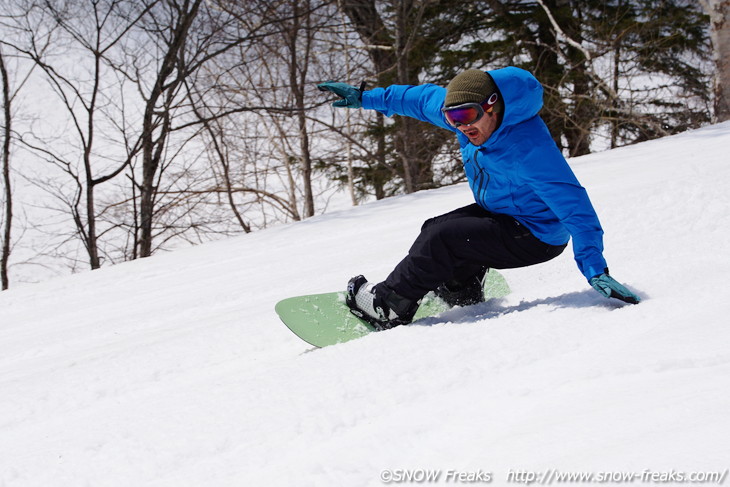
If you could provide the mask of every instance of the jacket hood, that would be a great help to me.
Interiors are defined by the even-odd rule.
[[[543,105],[543,88],[536,78],[526,70],[514,67],[507,67],[501,69],[486,71],[495,81],[504,102],[504,114],[500,128],[517,124],[536,116]]]

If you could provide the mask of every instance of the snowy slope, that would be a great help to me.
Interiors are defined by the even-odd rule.
[[[589,288],[575,266],[570,249],[553,262],[526,269],[503,271],[514,292],[505,300],[448,312],[422,326],[403,327],[337,346],[312,351],[278,322],[272,307],[283,296],[340,289],[357,272],[379,281],[402,258],[424,219],[472,201],[465,184],[392,199],[245,236],[0,293],[0,486],[341,486],[380,485],[383,469],[397,476],[418,469],[490,473],[494,486],[516,479],[514,471],[605,472],[728,471],[730,446],[730,302],[727,284],[730,267],[729,123],[664,139],[572,160],[571,164],[591,196],[606,231],[606,256],[614,276],[645,298],[637,307],[608,301]]]

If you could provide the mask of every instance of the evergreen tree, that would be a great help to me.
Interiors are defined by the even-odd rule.
[[[449,79],[445,72],[431,69],[440,60],[443,50],[459,41],[464,36],[480,28],[484,12],[465,2],[454,0],[347,0],[339,4],[359,35],[373,65],[374,85],[384,87],[393,84],[418,84],[426,82],[445,84]],[[378,116],[375,123],[369,127],[368,134],[375,139],[377,157],[367,162],[361,173],[374,188],[378,199],[403,189],[408,193],[437,186],[439,182],[434,180],[433,163],[447,141],[452,140],[448,133],[429,124],[405,117],[394,117],[394,124],[385,124],[383,117]]]
[[[443,70],[452,72],[460,68],[473,67],[487,69],[512,64],[532,71],[545,87],[544,108],[541,114],[559,147],[572,156],[586,154],[599,145],[596,140],[598,134],[609,134],[611,147],[679,132],[709,121],[709,59],[707,19],[695,3],[683,0],[537,0],[486,0],[477,4],[487,12],[477,34],[451,49],[443,57]]]

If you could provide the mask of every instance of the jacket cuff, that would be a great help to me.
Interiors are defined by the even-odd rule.
[[[589,282],[592,278],[602,274],[606,272],[606,267],[605,263],[601,265],[589,265],[583,268],[583,273],[586,278]]]

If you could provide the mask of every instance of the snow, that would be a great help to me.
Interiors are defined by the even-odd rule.
[[[636,307],[605,299],[588,286],[572,259],[571,248],[554,261],[530,268],[503,271],[513,291],[505,300],[449,311],[418,326],[402,327],[315,351],[282,326],[272,309],[276,301],[287,296],[338,290],[357,272],[379,281],[402,258],[424,219],[472,202],[468,186],[462,185],[398,197],[243,236],[0,293],[0,486],[335,486],[383,485],[381,478],[427,469],[445,472],[490,472],[492,485],[504,485],[520,471],[657,472],[727,472],[730,447],[730,334],[727,277],[730,273],[729,122],[667,138],[571,160],[571,165],[591,196],[606,231],[606,256],[614,276],[645,299]]]

